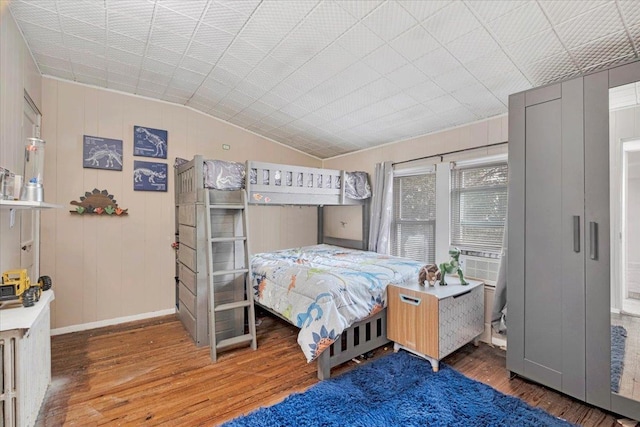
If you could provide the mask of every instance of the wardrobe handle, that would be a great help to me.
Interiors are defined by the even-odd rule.
[[[592,221],[589,226],[590,230],[590,259],[594,260],[598,260],[598,223]]]
[[[574,252],[579,253],[581,249],[580,246],[580,216],[578,215],[574,215],[573,218],[573,248]]]

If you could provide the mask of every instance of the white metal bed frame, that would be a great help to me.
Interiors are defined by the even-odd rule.
[[[297,166],[251,161],[246,161],[246,188],[249,203],[257,205],[295,205],[318,206],[318,243],[326,243],[356,249],[366,250],[369,230],[369,200],[354,200],[345,196],[345,171]],[[386,309],[374,315],[354,324],[343,332],[333,344],[317,358],[318,378],[322,380],[330,377],[331,368],[377,348],[389,342],[386,336]],[[209,197],[217,202],[228,203],[230,192],[204,188],[204,157],[197,154],[192,160],[177,166],[175,173],[175,198],[176,204],[205,202],[205,191],[209,191]],[[322,206],[326,206],[358,205],[362,206],[363,229],[362,240],[343,239],[324,236]],[[249,175],[252,168],[256,173],[257,183],[251,184]],[[268,308],[256,303],[260,307],[281,318],[282,316]],[[298,174],[301,174],[303,186],[298,185]],[[176,214],[176,230],[178,230],[178,219]],[[287,174],[292,178],[287,183]],[[280,179],[276,181],[276,171]],[[179,275],[176,271],[176,282]],[[339,178],[340,186],[336,185]]]

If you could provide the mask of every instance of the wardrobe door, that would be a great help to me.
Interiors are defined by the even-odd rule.
[[[507,354],[507,367],[513,372],[583,400],[585,393],[584,370],[585,316],[584,303],[584,177],[582,132],[576,130],[576,123],[582,123],[582,78],[571,81],[525,92],[524,99],[513,96],[510,105],[510,151],[509,250],[508,272],[509,324],[509,344]]]

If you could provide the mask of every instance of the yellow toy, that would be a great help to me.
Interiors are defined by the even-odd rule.
[[[0,301],[20,300],[24,307],[29,307],[34,305],[40,298],[42,292],[50,289],[52,285],[51,277],[47,276],[41,276],[38,280],[37,285],[32,286],[26,269],[19,269],[17,270],[8,270],[2,274],[2,282],[0,285]]]

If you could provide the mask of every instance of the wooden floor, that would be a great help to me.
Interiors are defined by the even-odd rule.
[[[175,315],[89,331],[52,337],[52,384],[48,391],[36,425],[41,426],[149,425],[198,426],[216,425],[262,406],[274,404],[293,392],[302,391],[317,382],[314,364],[307,364],[296,342],[297,329],[276,318],[264,317],[258,328],[258,350],[238,349],[222,354],[217,364],[210,364],[208,348],[196,348]],[[464,374],[487,384],[505,393],[517,396],[531,404],[574,423],[586,426],[616,426],[615,416],[518,378],[509,381],[505,367],[505,352],[482,343],[478,349],[469,344],[443,361]],[[332,375],[352,369],[358,364],[349,362],[332,371]],[[388,347],[376,350],[376,358],[392,350]]]

